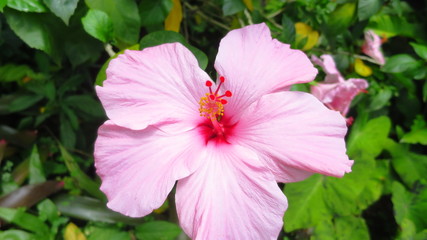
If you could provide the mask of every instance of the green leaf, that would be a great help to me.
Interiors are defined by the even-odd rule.
[[[84,0],[90,9],[94,9],[99,10],[104,12],[108,15],[111,20],[113,24],[113,35],[117,46],[122,49],[132,45],[136,44],[139,38],[140,24],[140,17],[138,11],[138,7],[134,0]]]
[[[298,229],[307,228],[314,225],[319,222],[332,218],[332,214],[327,207],[323,198],[324,194],[324,176],[316,174],[303,181],[287,184],[284,191],[285,195],[288,197],[289,207],[285,214],[284,219],[285,224],[283,228],[288,232]]]
[[[46,181],[46,178],[44,174],[44,170],[41,162],[39,152],[38,153],[37,145],[34,145],[31,154],[29,158],[29,183],[32,184],[41,183]]]
[[[423,96],[423,101],[426,102],[427,102],[427,81],[426,81],[423,86],[422,92]]]
[[[71,108],[75,109],[89,115],[97,118],[101,118],[105,117],[105,113],[100,103],[100,102],[95,100],[92,95],[75,95],[67,97],[65,100],[64,98],[64,103]]]
[[[340,237],[337,239],[353,240],[366,239],[370,239],[370,237],[368,229],[364,219],[362,217],[348,216],[343,216],[334,219],[335,228],[336,232],[336,236]]]
[[[418,24],[410,23],[405,19],[401,17],[393,15],[375,15],[370,18],[368,26],[369,29],[375,30],[376,33],[380,35],[384,35],[389,38],[397,35],[401,35],[409,37],[414,37],[418,34],[415,34],[422,29]]]
[[[73,130],[77,130],[79,126],[79,121],[76,115],[73,110],[72,110],[66,105],[62,105],[61,108],[62,112],[67,116],[69,123],[70,123]]]
[[[392,199],[396,222],[401,225],[404,223],[405,219],[409,219],[414,223],[418,232],[426,228],[427,228],[427,219],[424,217],[427,216],[427,188],[425,187],[418,193],[412,193],[407,191],[404,186],[399,183],[396,180],[393,184],[392,195]]]
[[[6,220],[7,221],[17,225],[22,228],[30,231],[36,233],[40,238],[38,239],[49,239],[49,229],[47,225],[40,220],[40,219],[33,215],[25,212],[25,209],[21,208],[17,209],[7,208],[1,208],[0,206],[0,217]]]
[[[62,195],[52,199],[62,214],[75,218],[84,220],[101,222],[110,223],[115,223],[120,222],[132,225],[138,225],[144,222],[143,218],[131,218],[123,215],[117,212],[115,212],[106,207],[105,203],[93,198],[78,196]]]
[[[224,0],[223,6],[222,8],[224,16],[229,16],[244,10],[245,9],[245,5],[242,0]]]
[[[43,1],[51,11],[52,12],[57,16],[63,20],[66,25],[68,25],[70,17],[72,16],[77,6],[79,0],[43,0]]]
[[[44,221],[48,220],[51,223],[53,223],[59,219],[59,212],[55,204],[49,199],[45,199],[44,201],[40,202],[37,206],[37,207],[39,214],[39,218]]]
[[[398,55],[394,55],[387,60],[385,64],[382,68],[382,71],[390,73],[397,73],[404,72],[417,67],[417,60],[412,57],[412,56],[405,54],[396,54]]]
[[[61,144],[58,144],[62,156],[68,169],[69,170],[72,177],[79,183],[80,187],[86,191],[86,192],[95,197],[102,200],[105,200],[105,196],[99,189],[99,184],[95,182],[82,171],[79,166],[75,160]]]
[[[420,144],[427,145],[427,127],[424,127],[424,128],[412,130],[411,132],[405,134],[400,141],[400,142],[405,143],[416,144]]]
[[[146,223],[140,225],[136,227],[135,232],[135,234],[138,239],[149,240],[156,240],[160,239],[165,240],[173,240],[180,235],[181,231],[180,227],[175,224],[169,222],[163,221],[154,221]]]
[[[387,89],[380,89],[377,94],[373,97],[371,102],[369,106],[369,110],[371,111],[375,111],[380,109],[388,104],[392,96],[392,92],[390,89],[386,88]]]
[[[8,230],[1,232],[0,233],[0,239],[11,240],[32,240],[36,239],[35,236],[27,232],[21,230],[11,229],[13,230]]]
[[[338,34],[342,32],[348,28],[352,22],[354,18],[356,10],[356,4],[352,2],[350,2],[338,6],[330,15],[328,21],[328,28],[327,28],[329,35],[333,35]]]
[[[411,42],[410,44],[413,48],[414,50],[417,54],[419,56],[425,60],[427,60],[427,46],[422,44],[416,44],[418,43]]]
[[[283,15],[282,20],[282,25],[283,31],[282,31],[280,36],[280,40],[286,43],[291,44],[295,41],[295,36],[296,32],[295,31],[295,27],[294,23],[290,18],[285,15]]]
[[[9,112],[17,112],[28,108],[32,106],[38,102],[44,97],[39,95],[27,94],[29,95],[22,95],[14,99],[10,104],[8,108]]]
[[[408,187],[412,187],[416,183],[422,180],[427,180],[427,175],[425,174],[427,171],[427,155],[422,155],[411,152],[406,149],[403,144],[398,144],[390,140],[387,145],[387,150],[391,153],[392,157],[392,165],[394,169],[398,174],[403,181]]]
[[[11,8],[15,9],[22,12],[39,12],[37,13],[45,12],[48,10],[42,2],[41,0],[7,0],[7,6]]]
[[[367,19],[374,15],[379,11],[383,4],[383,1],[381,0],[359,0],[358,3],[358,10],[357,8],[358,13],[358,17],[360,21],[366,20]]]
[[[89,237],[88,235],[88,240],[103,240],[107,239],[122,240],[131,240],[131,236],[130,236],[129,232],[120,231],[120,230],[113,228],[104,228],[92,226],[88,227],[90,228],[86,228],[86,231],[90,232]]]
[[[59,128],[60,132],[60,139],[63,145],[68,148],[74,148],[76,143],[76,135],[74,130],[72,124],[65,113],[61,113],[59,117],[60,117],[60,124]]]
[[[3,8],[7,5],[7,1],[9,0],[0,0],[0,12],[3,12]]]
[[[148,26],[159,25],[163,28],[163,23],[166,18],[171,10],[173,6],[173,2],[170,0],[145,0],[140,3],[139,7],[139,11],[141,18],[141,25],[144,26]]]
[[[29,46],[33,48],[41,50],[45,52],[52,57],[56,62],[59,58],[59,53],[57,43],[54,36],[55,30],[47,25],[46,22],[49,22],[50,20],[48,15],[42,15],[34,13],[25,13],[6,8],[4,11],[4,14],[11,29]]]
[[[186,47],[194,54],[198,61],[200,68],[205,69],[207,65],[208,61],[207,56],[203,52],[187,43],[185,39],[181,34],[171,31],[159,31],[148,34],[141,39],[140,44],[140,48],[141,50],[147,47],[150,47],[160,45],[165,43],[169,43],[178,42],[182,44]]]
[[[89,10],[85,16],[81,19],[82,21],[83,26],[86,32],[90,34],[92,36],[105,43],[110,42],[113,38],[113,23],[108,15],[104,12],[99,10],[93,9],[89,9]]]
[[[6,64],[2,66],[0,66],[0,82],[10,82],[17,81],[15,82],[21,81],[24,77],[31,76],[35,74],[31,68],[29,66],[25,65]]]

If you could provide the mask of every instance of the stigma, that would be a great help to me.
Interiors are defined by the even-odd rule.
[[[206,93],[205,96],[200,99],[199,104],[200,105],[199,109],[200,115],[209,119],[214,123],[220,121],[220,120],[224,114],[224,105],[227,104],[227,100],[223,97],[231,97],[232,95],[231,91],[226,90],[224,94],[220,95],[218,93],[221,86],[225,81],[225,79],[222,75],[219,79],[219,84],[214,93],[212,90],[212,82],[207,80],[205,84],[209,89],[209,93]]]

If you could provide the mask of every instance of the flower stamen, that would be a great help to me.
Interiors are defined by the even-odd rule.
[[[212,91],[212,82],[207,80],[205,84],[209,89],[209,93],[206,93],[204,97],[201,98],[199,102],[200,106],[199,111],[201,116],[205,117],[211,120],[215,125],[214,121],[217,122],[224,114],[224,106],[228,101],[222,98],[225,97],[232,97],[232,92],[227,90],[223,95],[218,95],[219,90],[221,86],[225,81],[225,77],[221,76],[219,78],[220,83],[214,93]]]

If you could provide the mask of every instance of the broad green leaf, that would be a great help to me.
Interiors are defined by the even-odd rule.
[[[45,12],[48,10],[41,0],[7,0],[7,6],[11,8],[15,9],[22,12],[39,12],[37,13]]]
[[[324,186],[325,177],[321,175],[316,174],[303,181],[286,184],[284,192],[288,199],[289,205],[284,217],[284,229],[288,232],[298,229],[307,228],[315,225],[319,222],[332,218],[332,214],[327,207],[323,198],[325,189]]]
[[[338,239],[353,240],[366,239],[370,239],[369,231],[364,219],[362,217],[348,216],[343,216],[334,219],[334,223],[336,232],[336,237],[337,235]]]
[[[60,138],[61,142],[65,147],[70,148],[74,148],[76,143],[76,134],[71,122],[70,121],[68,117],[65,113],[61,112],[59,118],[60,116],[60,123],[61,123],[59,127],[60,133]]]
[[[88,236],[88,240],[104,240],[108,239],[121,240],[131,240],[131,236],[130,236],[129,232],[125,232],[118,229],[112,228],[104,228],[91,226],[91,227],[85,229],[89,232],[90,232]]]
[[[128,47],[137,43],[139,37],[140,27],[140,17],[138,11],[138,7],[134,0],[84,0],[90,9],[94,9],[99,10],[104,12],[108,15],[111,20],[113,24],[113,35],[117,46],[122,49]]]
[[[10,104],[8,108],[8,111],[12,113],[12,112],[16,112],[24,110],[34,105],[41,100],[42,100],[43,96],[31,94],[27,94],[29,95],[22,95],[13,100]]]
[[[29,158],[29,182],[30,184],[34,184],[41,183],[46,181],[46,178],[44,174],[44,170],[42,164],[38,150],[37,145],[34,145],[31,154]]]
[[[59,43],[55,41],[55,30],[46,24],[46,22],[50,22],[49,15],[42,15],[34,13],[25,13],[10,9],[6,8],[4,11],[4,14],[11,29],[29,46],[33,48],[41,50],[45,52],[49,55],[55,60],[58,61],[60,55],[57,44]]]
[[[357,11],[359,20],[362,21],[367,19],[376,14],[380,9],[383,4],[383,0],[358,0],[358,7]]]
[[[354,18],[356,10],[356,3],[350,2],[346,3],[338,6],[330,15],[328,21],[328,33],[331,35],[339,34],[340,33],[347,29],[350,25]]]
[[[180,0],[173,0],[173,7],[169,14],[165,20],[164,26],[164,30],[169,31],[179,32],[182,19],[183,18],[182,13],[182,8]]]
[[[296,32],[294,22],[288,17],[284,14],[282,18],[282,25],[283,31],[282,31],[280,36],[280,40],[285,43],[292,44],[295,40],[295,36]]]
[[[399,183],[396,180],[393,184],[392,195],[392,199],[396,222],[399,224],[403,224],[406,218],[412,221],[416,225],[417,232],[427,228],[427,219],[424,217],[427,216],[427,188],[424,187],[421,191],[413,193],[406,190],[404,186]]]
[[[405,134],[400,141],[400,142],[405,143],[416,144],[420,144],[427,145],[427,127],[423,127],[425,128],[417,129],[413,130],[408,133]]]
[[[49,199],[45,199],[37,205],[37,207],[39,214],[39,218],[44,221],[48,220],[50,223],[54,223],[59,217],[59,212],[55,204]]]
[[[141,2],[139,6],[139,11],[141,18],[141,25],[144,26],[162,25],[164,21],[167,17],[173,7],[174,4],[172,0],[146,0]]]
[[[71,108],[97,118],[101,118],[105,117],[105,113],[100,103],[94,99],[91,95],[74,95],[68,97],[64,99],[64,103]]]
[[[399,55],[394,55],[387,60],[385,64],[382,68],[382,71],[390,73],[397,73],[404,72],[408,70],[413,69],[417,67],[417,60],[412,57],[412,56],[405,54],[397,54]]]
[[[79,0],[43,0],[43,1],[50,10],[57,16],[63,20],[66,25],[68,25],[70,17],[73,15],[76,8]]]
[[[393,15],[375,15],[370,18],[368,26],[369,29],[375,30],[375,32],[381,36],[384,36],[389,38],[397,35],[401,35],[409,37],[415,37],[417,32],[421,27],[416,24],[410,23],[403,18]]]
[[[31,76],[35,74],[31,68],[29,66],[25,65],[6,64],[2,66],[0,66],[0,82],[13,82],[13,81],[17,82],[22,80],[26,77]]]
[[[9,0],[0,0],[0,12],[3,12],[3,8],[7,5],[7,1]]]
[[[89,9],[89,10],[85,16],[81,19],[83,26],[83,27],[87,33],[88,33],[92,36],[105,43],[111,41],[113,38],[113,23],[108,15],[104,12],[99,10],[93,9]]]
[[[427,60],[427,45],[419,44],[412,42],[409,44],[412,46],[414,50],[417,54],[417,55],[425,60]]]
[[[106,204],[97,199],[87,197],[66,195],[62,195],[52,199],[62,214],[75,218],[89,221],[93,221],[109,223],[116,223],[121,222],[127,224],[134,225],[138,225],[144,222],[144,218],[131,218],[123,215],[117,212],[115,212],[107,208]]]
[[[34,235],[27,232],[21,230],[11,229],[12,230],[8,230],[1,232],[0,233],[0,239],[11,240],[33,240],[37,238]]]
[[[181,231],[180,227],[175,224],[169,222],[163,221],[153,221],[151,222],[145,223],[140,225],[136,227],[135,231],[135,235],[136,235],[138,239],[151,240],[156,240],[160,239],[165,240],[173,240],[180,235]]]
[[[244,10],[245,9],[245,5],[242,0],[224,0],[224,2],[222,8],[224,16],[229,16]]]
[[[48,226],[44,223],[37,217],[31,214],[25,212],[25,209],[21,208],[16,209],[8,208],[4,208],[0,207],[0,217],[7,221],[17,225],[22,228],[30,231],[37,234],[40,238],[38,239],[48,239],[49,234],[49,230]]]
[[[82,232],[74,223],[70,222],[65,228],[64,235],[64,240],[86,240],[86,238],[84,234]]]
[[[30,207],[42,200],[61,189],[63,186],[63,182],[51,181],[47,181],[42,183],[22,186],[14,191],[9,193],[5,195],[0,198],[0,206],[5,207],[11,208],[22,207]]]
[[[60,144],[58,144],[62,156],[68,169],[69,170],[71,175],[79,184],[81,188],[85,190],[91,195],[99,199],[104,200],[105,200],[105,196],[99,189],[99,184],[94,181],[90,178],[82,171],[77,163],[69,152]]]
[[[408,187],[412,187],[416,183],[422,180],[427,180],[427,175],[425,174],[427,171],[427,155],[422,155],[411,152],[406,149],[402,144],[398,144],[390,140],[387,144],[387,150],[391,153],[392,157],[392,164],[394,169],[398,174],[403,181]]]
[[[161,44],[168,43],[178,42],[182,44],[186,47],[194,54],[198,61],[200,68],[205,69],[207,65],[208,61],[207,56],[203,52],[187,43],[184,37],[180,34],[175,32],[169,31],[157,31],[159,32],[155,32],[148,34],[141,39],[140,44],[140,48],[141,50],[147,47],[149,47],[156,46]]]
[[[328,219],[328,220],[319,221],[315,227],[313,228],[313,232],[311,236],[310,235],[310,240],[336,240],[335,235],[335,231],[334,226],[332,222],[332,219]]]
[[[380,109],[389,104],[391,98],[393,93],[392,92],[390,89],[386,88],[385,89],[381,89],[374,95],[370,104],[369,105],[369,110],[371,111],[375,111]]]

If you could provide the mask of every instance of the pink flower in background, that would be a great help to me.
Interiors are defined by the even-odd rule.
[[[382,41],[380,37],[373,32],[374,31],[368,30],[370,31],[365,32],[365,41],[363,45],[362,46],[362,52],[371,57],[376,63],[380,65],[384,65],[385,61],[384,56],[381,50]]]
[[[359,79],[351,78],[347,80],[340,74],[331,55],[323,55],[319,58],[315,56],[311,57],[312,62],[320,66],[326,74],[325,81],[311,86],[311,93],[315,96],[329,108],[338,111],[345,117],[349,110],[350,105],[354,97],[361,92],[364,92],[368,86],[368,82],[364,79]],[[349,118],[348,121],[351,125],[352,118]]]
[[[290,49],[290,46],[271,38],[270,31],[264,23],[231,31],[221,41],[215,64],[219,77],[216,85],[198,65],[197,61],[190,51],[178,43],[165,44],[140,51],[128,51],[111,61],[107,71],[107,79],[102,87],[95,88],[109,118],[99,129],[95,147],[95,164],[102,181],[101,189],[108,197],[108,207],[129,216],[136,217],[145,216],[161,206],[176,183],[176,206],[181,227],[192,239],[276,239],[282,227],[282,219],[287,206],[287,200],[276,182],[291,182],[303,180],[315,172],[340,177],[351,170],[352,162],[347,158],[344,137],[347,130],[345,122],[338,112],[329,110],[312,95],[300,92],[281,91],[292,85],[312,81],[317,71],[303,52]]]

